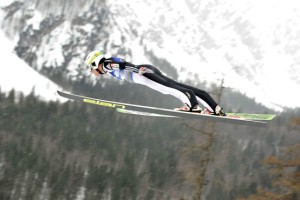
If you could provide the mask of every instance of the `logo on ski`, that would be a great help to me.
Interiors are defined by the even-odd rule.
[[[116,108],[120,108],[124,109],[125,107],[125,105],[110,103],[96,100],[88,99],[83,99],[83,102],[93,104],[107,107]]]

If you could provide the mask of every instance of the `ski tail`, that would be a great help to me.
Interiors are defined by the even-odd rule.
[[[247,119],[252,120],[266,121],[270,121],[274,119],[277,116],[274,114],[259,114],[243,113],[227,113],[226,112],[227,116],[231,117]]]

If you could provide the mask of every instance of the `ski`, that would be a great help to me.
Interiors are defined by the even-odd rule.
[[[86,103],[105,107],[112,108],[121,113],[140,115],[149,116],[160,117],[164,117],[189,119],[206,120],[225,123],[231,123],[240,125],[261,126],[266,126],[268,121],[270,121],[270,118],[265,118],[265,120],[254,120],[245,118],[246,114],[243,116],[238,116],[237,113],[233,113],[225,117],[221,116],[209,115],[196,113],[188,112],[177,111],[169,109],[153,107],[139,105],[119,102],[112,101],[87,97],[69,93],[67,93],[60,91],[56,92],[61,96],[73,100],[80,101]],[[248,114],[248,117],[252,114]],[[255,114],[258,115],[260,114]]]
[[[259,114],[241,113],[226,113],[227,115],[227,117],[234,118],[238,119],[237,118],[245,120],[249,120],[266,121],[270,121],[274,119],[276,115],[272,114]],[[140,115],[147,116],[165,117],[175,117],[177,116],[163,115],[158,115],[153,113],[134,111],[136,110],[131,110],[119,108],[117,108],[116,111],[121,113],[130,114]]]
[[[120,113],[126,114],[139,115],[143,116],[158,117],[173,118],[177,118],[179,117],[171,115],[155,114],[157,113],[143,112],[139,111],[131,110],[120,108],[116,108],[116,111]]]

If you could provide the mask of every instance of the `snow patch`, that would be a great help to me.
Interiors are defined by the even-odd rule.
[[[0,84],[1,92],[8,92],[13,89],[17,92],[21,92],[25,95],[27,95],[34,91],[35,95],[39,97],[41,100],[50,101],[50,100],[54,101],[58,100],[61,101],[65,101],[59,97],[56,91],[62,88],[51,81],[47,78],[41,75],[29,66],[15,54],[13,52],[13,43],[7,39],[1,29],[0,34],[0,41],[1,45],[7,47],[0,49],[0,57],[2,64],[0,67]]]

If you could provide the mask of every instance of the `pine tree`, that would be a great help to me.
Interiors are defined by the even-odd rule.
[[[263,163],[270,167],[270,174],[272,178],[272,188],[268,189],[262,188],[258,189],[257,194],[251,196],[247,199],[250,200],[295,200],[300,198],[300,144],[296,144],[286,149],[284,157],[280,157],[270,156],[263,160]]]

